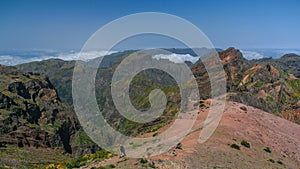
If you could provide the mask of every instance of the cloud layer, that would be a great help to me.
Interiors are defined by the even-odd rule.
[[[90,52],[83,52],[79,54],[78,52],[67,52],[49,55],[45,54],[42,54],[38,56],[30,56],[30,53],[26,55],[28,56],[9,55],[0,55],[0,64],[11,66],[20,64],[25,63],[36,61],[40,61],[49,59],[53,58],[56,59],[60,59],[68,61],[73,60],[81,60],[86,61],[99,57],[107,55],[113,53],[117,52],[115,51],[92,51]]]
[[[117,51],[109,51],[111,52],[103,51],[98,51],[82,52],[79,57],[79,52],[70,51],[68,52],[52,52],[29,51],[25,52],[7,52],[4,54],[0,55],[0,64],[11,66],[35,61],[40,61],[49,59],[53,58],[60,59],[68,61],[73,60],[80,60],[87,61],[94,58],[104,56],[108,54],[114,53]],[[244,57],[249,60],[253,59],[270,58],[270,57],[274,58],[278,58],[286,54],[290,53],[294,53],[300,55],[300,49],[243,49],[241,51]],[[193,63],[197,62],[199,59],[199,57],[195,57],[188,54],[177,54],[173,53],[171,54],[160,54],[152,56],[153,58],[158,60],[161,59],[167,59],[173,62],[178,63],[184,63],[185,61],[189,61]]]
[[[286,54],[293,53],[299,55],[300,55],[300,49],[247,49],[243,50],[240,50],[245,58],[249,60],[253,59],[270,58],[270,57],[275,58],[279,58]]]
[[[177,54],[173,53],[171,54],[160,54],[152,56],[152,58],[159,60],[162,59],[167,59],[175,63],[184,63],[185,61],[189,61],[193,63],[197,62],[198,61],[200,57],[196,57],[192,56],[189,54]]]

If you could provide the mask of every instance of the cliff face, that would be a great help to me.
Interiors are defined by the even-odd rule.
[[[78,135],[83,132],[71,107],[61,102],[61,101],[56,91],[48,78],[39,74],[27,73],[18,72],[14,67],[7,67],[0,65],[0,135],[0,146],[13,145],[20,147],[55,148],[59,148],[71,154],[81,155],[89,151],[93,151],[96,147],[90,139],[85,135],[82,140],[88,144],[78,144]]]
[[[297,72],[297,65],[299,65],[299,56],[295,55],[286,55],[279,59],[265,59],[253,61],[247,61],[239,50],[233,48],[229,48],[226,50],[219,52],[219,56],[223,65],[223,67],[226,73],[227,91],[229,100],[231,100],[259,108],[267,112],[272,113],[299,124],[300,122],[300,101],[300,80],[290,72]],[[197,80],[199,86],[199,90],[203,96],[209,96],[210,86],[209,78],[204,65],[199,61],[191,68]],[[288,66],[290,66],[292,70],[287,70]]]

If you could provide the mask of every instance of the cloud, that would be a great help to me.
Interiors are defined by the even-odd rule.
[[[152,56],[152,58],[159,60],[162,59],[167,59],[175,63],[184,63],[186,61],[192,61],[190,62],[194,63],[198,61],[200,57],[196,57],[192,56],[189,54],[177,54],[173,53],[171,54],[160,54]]]
[[[6,53],[0,56],[0,64],[11,66],[36,61],[40,61],[49,59],[53,58],[60,59],[68,61],[73,60],[81,60],[86,61],[113,53],[118,51],[96,51],[82,52],[79,56],[79,52],[70,51],[68,52],[63,52],[31,51],[21,52],[15,53],[17,52]],[[270,58],[268,57],[277,58],[289,53],[294,53],[300,55],[300,49],[247,49],[243,50],[240,50],[245,58],[249,60],[253,59]],[[175,63],[183,63],[186,61],[190,61],[194,63],[198,61],[200,57],[195,57],[188,54],[177,54],[174,53],[170,54],[158,54],[151,57],[158,60],[163,59],[167,59]]]
[[[268,58],[269,56],[264,55],[255,51],[248,51],[240,50],[242,53],[244,58],[249,59],[247,60],[257,59]]]
[[[300,55],[300,49],[253,49],[249,50],[240,50],[245,58],[249,60],[253,59],[270,58],[270,57],[275,58],[279,58],[286,54],[293,53],[299,55]]]
[[[99,57],[111,54],[111,53],[115,53],[116,51],[92,51],[88,52],[82,52],[79,56],[79,52],[69,52],[59,53],[55,55],[48,55],[42,54],[39,56],[35,56],[31,57],[30,55],[32,54],[28,53],[27,56],[7,55],[0,55],[0,64],[6,65],[8,66],[12,66],[20,64],[25,63],[36,61],[40,61],[50,59],[60,59],[68,61],[75,60],[81,60],[86,61]]]

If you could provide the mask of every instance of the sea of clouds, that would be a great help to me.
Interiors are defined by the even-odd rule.
[[[166,59],[171,61],[175,63],[184,63],[185,61],[189,61],[193,63],[194,63],[198,61],[200,57],[191,56],[190,54],[177,54],[173,53],[171,54],[160,54],[152,56],[152,58],[159,60],[162,59]]]
[[[295,54],[300,55],[300,49],[243,49],[241,50],[240,50],[245,58],[249,60],[255,59],[270,58],[279,58],[285,55],[286,54],[294,53]]]
[[[62,52],[36,51],[27,51],[25,52],[0,52],[0,64],[10,66],[36,61],[40,61],[50,59],[52,58],[66,60],[66,61],[75,60],[81,60],[86,61],[113,53],[118,51],[99,51],[81,52],[81,53],[73,51]],[[286,54],[291,53],[295,54],[300,55],[300,49],[242,49],[240,50],[245,58],[249,60],[253,59],[270,58],[270,57],[274,58],[278,58]],[[194,63],[198,61],[200,57],[191,56],[190,54],[178,54],[173,53],[169,54],[160,54],[152,56],[155,59],[167,59],[175,63],[183,63],[187,61]]]
[[[68,52],[46,52],[48,51],[43,52],[39,52],[39,54],[36,54],[36,51],[31,52],[33,53],[27,51],[25,55],[23,54],[18,54],[19,53],[18,51],[16,55],[13,51],[12,54],[6,54],[8,53],[0,55],[0,64],[10,66],[18,65],[19,64],[31,62],[36,61],[40,61],[50,59],[61,59],[66,61],[77,60],[81,60],[86,61],[99,57],[111,54],[117,52],[115,51],[100,51],[80,52],[82,53],[72,51]]]

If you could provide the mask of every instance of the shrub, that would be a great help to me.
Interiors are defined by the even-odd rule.
[[[273,159],[269,158],[265,159],[270,162],[275,163],[275,161]]]
[[[248,141],[242,140],[241,142],[241,146],[242,145],[245,147],[250,148],[250,143],[246,142]]]
[[[144,164],[147,163],[147,160],[143,158],[141,160],[140,158],[140,163]]]
[[[109,164],[109,165],[97,167],[93,167],[90,169],[107,169],[116,168],[116,166],[112,164]]]
[[[263,150],[266,152],[271,153],[271,151],[269,147],[265,147]]]
[[[231,144],[230,147],[235,149],[240,150],[240,146],[239,146],[236,144]]]
[[[279,160],[276,162],[281,165],[283,165],[283,162]]]
[[[108,168],[116,168],[116,166],[112,164],[108,165]]]

